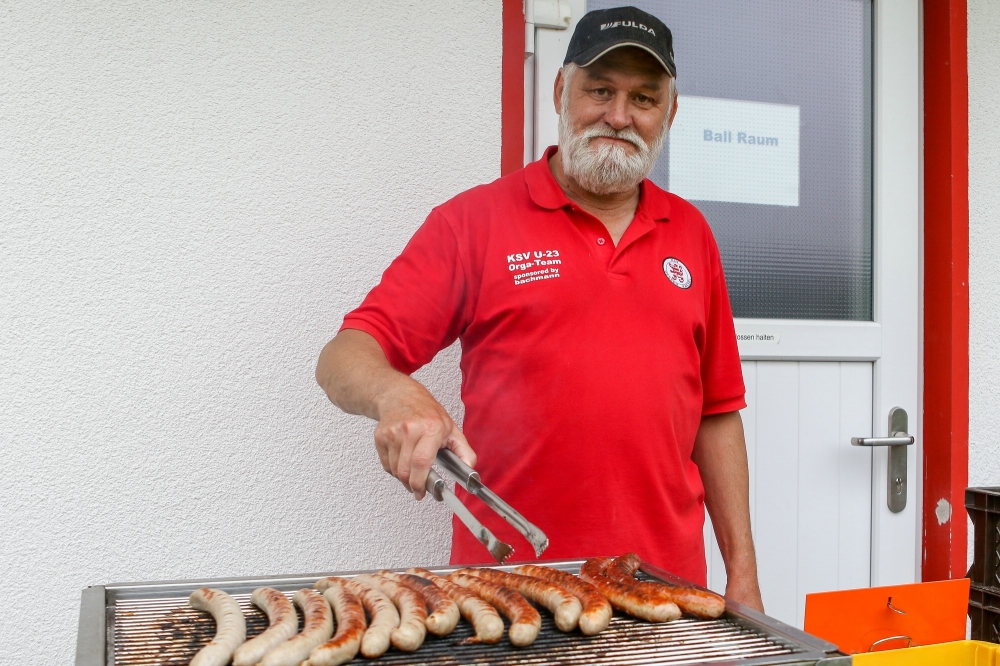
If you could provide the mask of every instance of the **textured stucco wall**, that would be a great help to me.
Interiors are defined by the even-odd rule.
[[[416,503],[380,469],[371,441],[372,423],[336,412],[312,379],[317,353],[436,202],[499,175],[501,0],[417,0],[383,3],[313,0],[274,2],[67,2],[23,0],[0,9],[0,461],[0,565],[8,612],[0,636],[2,663],[72,663],[80,588],[115,581],[302,572],[447,560],[447,511],[432,502]],[[420,375],[459,418],[457,350],[451,348]]]
[[[970,223],[970,424],[969,483],[973,486],[1000,486],[1000,334],[1000,180],[1000,127],[995,113],[1000,106],[1000,46],[995,38],[1000,32],[1000,4],[994,0],[968,0],[969,127]]]

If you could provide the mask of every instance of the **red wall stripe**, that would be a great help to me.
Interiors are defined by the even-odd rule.
[[[525,25],[522,0],[503,0],[502,9],[502,79],[501,102],[501,175],[505,175],[524,166],[524,73]]]
[[[963,577],[966,573],[967,533],[964,490],[968,482],[969,306],[968,271],[969,261],[967,11],[966,0],[923,0],[924,45],[924,304],[923,543],[922,576],[925,581]],[[946,511],[942,500],[950,505],[951,519],[940,521]]]

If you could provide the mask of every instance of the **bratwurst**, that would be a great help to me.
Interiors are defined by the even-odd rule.
[[[267,652],[294,636],[298,630],[298,618],[291,601],[281,592],[273,588],[257,588],[252,592],[251,601],[268,615],[269,626],[263,633],[244,643],[233,654],[233,666],[256,666]]]
[[[612,606],[608,601],[592,584],[564,571],[548,567],[536,565],[522,565],[514,568],[515,573],[542,579],[556,584],[574,594],[581,601],[582,609],[579,621],[579,628],[584,635],[595,635],[607,628],[613,613]]]
[[[541,617],[535,608],[519,593],[509,588],[495,584],[477,576],[452,571],[447,578],[453,582],[468,589],[495,607],[510,619],[511,623],[508,633],[508,638],[511,644],[517,647],[524,647],[534,642],[541,630]]]
[[[720,596],[708,591],[690,587],[679,587],[660,583],[637,581],[634,576],[641,566],[641,560],[636,553],[627,553],[616,558],[609,564],[606,575],[611,580],[626,584],[635,584],[640,591],[675,603],[681,611],[702,618],[718,618],[725,610],[725,600]]]
[[[190,662],[191,666],[223,666],[228,663],[236,648],[246,640],[246,623],[245,618],[237,602],[228,594],[220,590],[203,587],[190,594],[189,603],[193,608],[211,613],[215,619],[217,628],[216,633],[211,642],[200,650]]]
[[[499,642],[503,635],[504,625],[503,621],[496,609],[486,601],[462,587],[428,570],[420,568],[411,568],[406,572],[426,579],[442,590],[457,604],[462,615],[474,628],[475,635],[459,642],[459,644],[482,643],[490,644]]]
[[[590,558],[581,568],[580,577],[594,585],[609,601],[614,607],[633,616],[652,622],[665,622],[677,619],[681,614],[678,605],[655,596],[651,596],[631,585],[610,580],[605,574],[613,558]]]
[[[333,584],[322,594],[333,610],[336,621],[336,632],[330,640],[316,647],[310,652],[308,660],[303,662],[302,666],[338,666],[351,660],[358,652],[366,627],[365,611],[359,598],[340,584]]]
[[[367,658],[377,658],[389,649],[391,633],[399,627],[400,619],[398,611],[390,599],[383,593],[355,581],[336,577],[328,577],[319,580],[313,586],[324,592],[334,585],[341,585],[360,599],[370,618],[370,622],[362,638],[360,653]]]
[[[495,584],[507,587],[518,592],[528,599],[548,609],[553,615],[556,626],[560,631],[569,632],[576,628],[582,611],[582,605],[579,599],[569,591],[551,582],[533,577],[490,569],[468,568],[458,570],[458,573],[465,573],[477,576]]]
[[[333,614],[326,600],[316,590],[300,589],[293,597],[293,602],[301,608],[304,619],[302,631],[287,641],[270,650],[260,661],[260,666],[297,666],[308,657],[312,649],[328,640],[333,632]]]
[[[407,573],[401,574],[385,570],[378,572],[381,576],[407,587],[422,597],[429,611],[426,618],[426,627],[429,632],[438,636],[443,636],[451,633],[455,628],[460,618],[460,610],[457,604],[440,588],[431,581],[416,575]]]
[[[424,641],[426,634],[426,608],[422,598],[410,589],[381,576],[369,574],[364,574],[355,577],[355,581],[380,591],[389,597],[399,610],[400,620],[398,628],[392,631],[390,636],[393,646],[402,651],[409,652],[417,650]]]

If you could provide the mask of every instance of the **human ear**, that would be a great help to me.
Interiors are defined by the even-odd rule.
[[[561,102],[565,80],[563,76],[563,69],[561,68],[557,74],[554,85],[554,94],[553,101],[557,115],[561,114]]]

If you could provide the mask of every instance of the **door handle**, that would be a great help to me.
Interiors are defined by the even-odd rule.
[[[850,443],[854,446],[867,446],[871,447],[884,446],[906,446],[915,443],[915,437],[905,435],[905,433],[893,433],[893,436],[880,438],[871,437],[867,438],[859,437],[853,437]]]
[[[913,436],[908,435],[908,415],[902,407],[893,407],[889,413],[889,437],[851,437],[852,446],[872,447],[883,446],[889,446],[887,470],[887,503],[889,510],[895,513],[901,512],[905,508],[907,499],[907,447],[914,444],[915,440]]]

